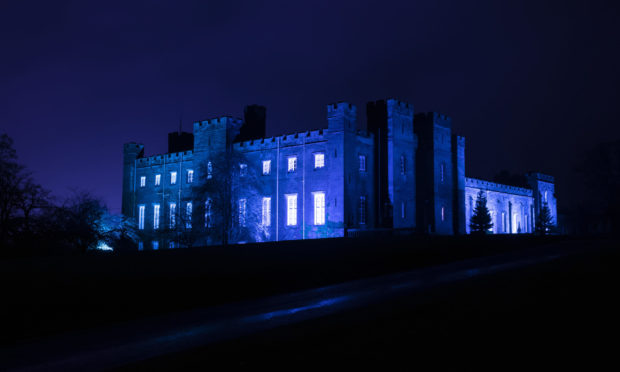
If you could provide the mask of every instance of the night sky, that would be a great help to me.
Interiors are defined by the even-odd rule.
[[[490,178],[501,169],[519,172],[536,169],[556,176],[560,207],[575,196],[572,168],[584,149],[602,141],[620,138],[619,114],[620,90],[618,4],[595,1],[468,1],[456,0],[378,1],[311,1],[266,2],[250,1],[100,1],[1,1],[0,6],[0,131],[12,136],[21,161],[32,171],[38,181],[61,197],[73,189],[88,190],[103,198],[114,213],[120,212],[122,173],[122,144],[129,141],[144,142],[147,156],[166,152],[167,133],[178,129],[180,117],[185,130],[191,130],[191,122],[223,115],[241,116],[244,105],[256,103],[267,106],[267,135],[327,127],[325,104],[344,100],[358,105],[358,120],[365,122],[365,102],[390,97],[413,103],[416,112],[435,110],[453,117],[454,132],[467,137],[467,176]]]

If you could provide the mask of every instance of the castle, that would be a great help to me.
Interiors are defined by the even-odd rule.
[[[470,233],[469,224],[479,191],[485,192],[493,224],[491,232],[497,234],[531,233],[543,203],[548,204],[554,223],[557,219],[553,177],[538,173],[527,173],[528,189],[465,177],[465,138],[452,134],[451,118],[437,113],[415,114],[411,104],[391,99],[367,103],[367,128],[357,129],[357,107],[345,102],[327,105],[327,128],[265,138],[265,108],[255,105],[246,107],[243,120],[230,117],[222,117],[193,123],[193,133],[170,133],[167,154],[145,157],[143,144],[129,143],[124,145],[122,213],[136,223],[140,236],[139,249],[173,248],[178,246],[323,238],[361,235],[383,229],[450,235]]]

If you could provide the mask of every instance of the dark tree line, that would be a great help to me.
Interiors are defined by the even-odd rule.
[[[100,248],[110,248],[123,249],[132,245],[135,237],[134,229],[128,221],[124,221],[122,217],[111,215],[101,200],[86,192],[74,192],[74,195],[59,203],[51,196],[49,191],[35,181],[29,171],[19,162],[12,139],[3,133],[0,137],[0,256],[43,253],[80,252]]]

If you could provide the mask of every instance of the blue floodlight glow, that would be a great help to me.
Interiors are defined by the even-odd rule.
[[[109,246],[109,245],[104,242],[102,242],[100,241],[97,246],[96,248],[97,250],[106,251],[113,251],[113,248]]]

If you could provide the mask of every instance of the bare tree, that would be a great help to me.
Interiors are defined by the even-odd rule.
[[[196,203],[196,221],[201,225],[199,227],[210,244],[219,243],[226,245],[233,241],[261,241],[265,239],[267,227],[261,223],[261,206],[262,200],[259,183],[260,166],[242,152],[232,150],[227,152],[226,156],[221,156],[216,159],[207,160],[198,165],[199,173],[198,181],[193,188],[193,199]]]

